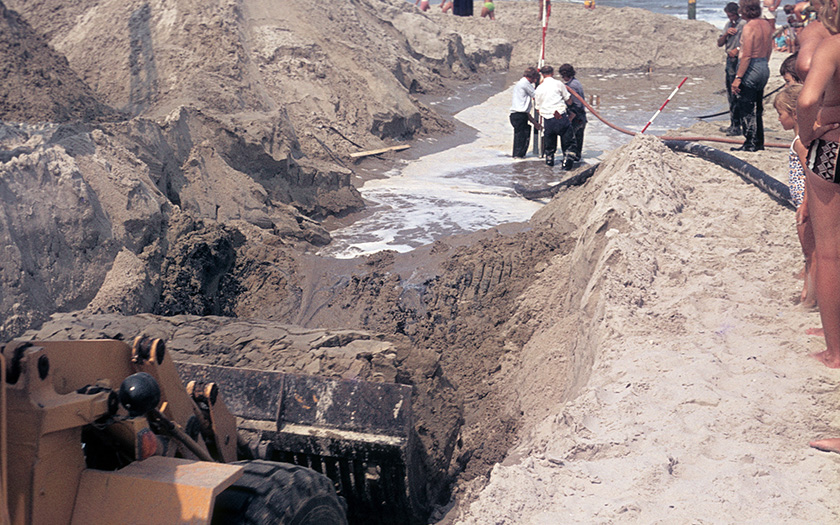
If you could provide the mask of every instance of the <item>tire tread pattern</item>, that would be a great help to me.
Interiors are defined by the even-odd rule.
[[[329,478],[308,468],[284,463],[258,460],[254,461],[242,461],[234,463],[246,468],[241,478],[217,497],[212,524],[241,524],[254,525],[258,524],[319,525],[347,525],[346,511]]]

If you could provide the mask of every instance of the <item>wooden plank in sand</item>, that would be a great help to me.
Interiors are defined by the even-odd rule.
[[[399,151],[407,149],[411,146],[410,145],[404,144],[372,150],[365,151],[352,153],[350,155],[351,158],[357,158],[367,156],[375,155],[391,151]]]

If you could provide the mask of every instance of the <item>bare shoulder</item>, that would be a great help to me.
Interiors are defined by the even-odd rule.
[[[818,41],[823,39],[830,34],[820,22],[814,22],[806,25],[799,34],[799,38],[803,45],[807,42]]]
[[[837,60],[840,56],[840,34],[836,35],[833,35],[823,39],[818,44],[814,53],[814,59],[818,61],[827,60]]]

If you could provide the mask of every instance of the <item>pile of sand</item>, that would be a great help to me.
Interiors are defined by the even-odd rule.
[[[44,64],[60,64],[63,52],[72,71],[45,86],[71,85],[84,103],[75,114],[62,102],[54,114],[80,121],[90,108],[115,107],[136,117],[108,126],[0,125],[5,220],[0,226],[6,248],[0,278],[4,335],[19,334],[59,311],[72,311],[44,327],[50,337],[116,336],[145,325],[178,337],[184,358],[377,380],[392,379],[416,385],[417,432],[438,473],[434,490],[453,482],[460,504],[445,519],[468,523],[645,522],[838,522],[836,457],[807,448],[807,439],[840,433],[835,414],[837,378],[806,355],[823,347],[803,331],[818,324],[817,315],[794,304],[801,285],[792,276],[802,265],[791,212],[723,168],[671,152],[654,138],[641,137],[610,155],[591,182],[561,193],[525,226],[441,241],[406,255],[384,253],[350,262],[320,260],[303,254],[330,238],[315,219],[359,206],[344,153],[452,128],[416,98],[419,93],[444,94],[447,82],[475,79],[479,72],[531,65],[536,46],[534,2],[498,2],[497,21],[421,12],[403,0],[368,0],[323,6],[297,0],[77,2],[72,5],[6,0],[30,25],[29,45]],[[630,8],[585,10],[578,4],[555,3],[548,63],[572,62],[580,69],[644,70],[722,65],[714,27]],[[331,355],[313,332],[305,332],[298,346],[286,339],[289,324],[351,332]],[[784,174],[784,150],[744,155],[777,177]],[[38,86],[39,75],[19,76],[28,90]],[[31,122],[53,116],[46,114],[4,116]],[[229,339],[206,345],[214,330],[223,330]],[[206,315],[160,319],[146,313]],[[248,323],[209,314],[267,319]]]
[[[819,325],[818,313],[796,305],[801,282],[792,276],[803,266],[791,212],[733,174],[700,160],[674,154],[655,139],[641,137],[611,154],[587,188],[561,194],[533,219],[537,223],[562,218],[576,223],[577,248],[570,254],[557,257],[545,271],[554,273],[556,290],[564,290],[575,317],[544,315],[539,327],[522,352],[523,363],[533,363],[511,388],[528,415],[522,439],[503,463],[496,465],[476,502],[451,516],[461,523],[667,523],[702,522],[829,523],[838,521],[838,457],[808,448],[808,439],[840,434],[836,416],[838,376],[807,355],[824,347],[821,338],[806,337],[805,328]]]

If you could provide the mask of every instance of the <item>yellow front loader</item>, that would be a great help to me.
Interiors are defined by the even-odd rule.
[[[262,523],[347,524],[345,500],[337,495],[335,483],[325,475],[302,466],[263,460],[239,461],[246,449],[237,431],[236,420],[222,400],[223,384],[190,380],[185,387],[162,341],[138,337],[131,346],[118,340],[76,341],[14,341],[3,346],[0,356],[0,457],[3,466],[0,474],[1,522],[15,524],[85,524]]]

